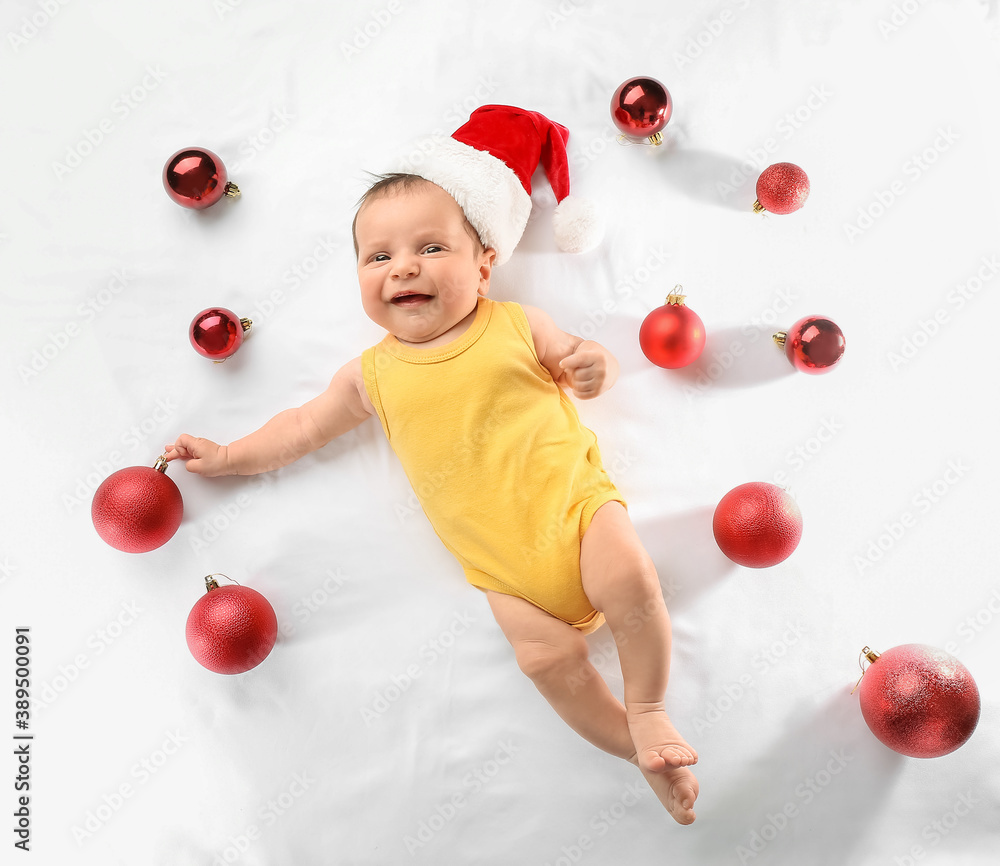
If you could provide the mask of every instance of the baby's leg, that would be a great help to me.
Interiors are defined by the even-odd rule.
[[[627,760],[634,756],[635,750],[626,720],[625,708],[612,694],[605,682],[590,662],[588,644],[580,631],[521,598],[490,591],[487,595],[493,613],[501,629],[513,647],[518,665],[564,721],[585,739],[605,751]]]
[[[487,592],[487,597],[497,622],[512,646],[519,666],[561,717],[582,737],[605,751],[639,765],[624,706],[613,696],[604,680],[589,661],[587,642],[578,630],[522,599],[494,592]],[[656,773],[638,767],[658,798],[679,823],[688,824],[694,821],[693,805],[698,793],[697,781],[688,769],[682,768]]]
[[[585,534],[581,547],[581,571],[585,593],[596,608],[604,613],[617,645],[622,669],[627,722],[637,751],[640,770],[657,773],[697,763],[697,754],[678,732],[665,712],[664,697],[669,671],[671,635],[670,623],[654,566],[639,539],[623,506],[612,500],[599,508]]]

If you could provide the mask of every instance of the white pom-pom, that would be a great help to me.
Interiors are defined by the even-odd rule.
[[[553,215],[553,224],[556,242],[559,249],[566,252],[581,253],[594,249],[602,240],[604,233],[604,222],[595,204],[590,200],[570,195],[565,197],[557,206]]]

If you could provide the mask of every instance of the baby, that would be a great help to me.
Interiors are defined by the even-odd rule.
[[[483,591],[520,667],[557,712],[580,735],[598,747],[637,766],[665,808],[681,825],[694,822],[698,782],[690,768],[698,757],[674,727],[664,708],[672,633],[656,570],[630,522],[623,500],[604,471],[594,434],[583,426],[565,388],[581,399],[594,398],[614,385],[619,369],[615,358],[600,344],[565,333],[540,309],[487,299],[496,250],[485,246],[454,197],[436,184],[416,175],[386,175],[366,193],[355,217],[354,234],[362,302],[366,315],[389,332],[383,341],[341,367],[324,393],[300,407],[281,412],[255,432],[226,446],[185,434],[167,447],[167,460],[182,458],[188,470],[204,476],[255,474],[279,468],[319,448],[376,415],[437,534],[462,565],[469,582]],[[586,635],[607,620],[616,643],[624,681],[624,706],[589,662]]]

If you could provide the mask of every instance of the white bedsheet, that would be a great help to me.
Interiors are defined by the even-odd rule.
[[[312,864],[947,864],[994,864],[1000,840],[996,401],[1000,58],[996,2],[599,2],[560,0],[436,4],[396,0],[343,4],[176,0],[170,4],[9,0],[0,11],[2,364],[5,488],[0,554],[3,730],[14,736],[14,627],[32,628],[31,853],[24,857],[5,828],[3,862],[277,866]],[[181,431],[229,442],[321,391],[337,367],[382,337],[359,303],[349,225],[366,176],[462,124],[474,106],[492,101],[538,110],[569,127],[573,190],[598,202],[609,224],[603,245],[579,258],[554,251],[549,186],[538,177],[534,218],[512,261],[495,272],[490,296],[544,307],[563,328],[601,341],[621,360],[622,378],[607,395],[578,405],[658,567],[675,627],[669,710],[700,753],[698,821],[682,828],[668,818],[633,768],[577,739],[522,676],[485,603],[435,537],[374,420],[288,468],[260,478],[200,479],[172,464],[186,516],[174,540],[148,555],[123,555],[100,542],[89,520],[91,494],[112,469],[150,464]],[[976,676],[984,705],[978,730],[962,749],[933,761],[902,758],[874,740],[851,693],[863,645],[883,650],[909,642],[950,649]],[[269,658],[249,674],[225,678],[202,669],[187,652],[183,624],[211,571],[262,591],[277,612],[282,637]],[[771,570],[740,569],[721,556],[710,531],[713,506],[732,487],[753,479],[786,484],[800,503],[806,529],[795,555]],[[710,334],[702,360],[684,372],[654,369],[638,351],[638,324],[679,283]],[[619,146],[607,106],[618,83],[641,74],[660,78],[676,101],[661,149]],[[197,214],[166,197],[159,175],[170,153],[194,144],[218,152],[244,195]],[[795,374],[769,338],[812,312],[832,316],[848,337],[844,363],[826,377]],[[185,332],[194,313],[214,304],[254,319],[254,333],[232,361],[216,366],[193,353]],[[756,175],[779,160],[801,164],[813,183],[806,207],[790,217],[752,214]],[[589,638],[597,664],[620,694],[622,680],[606,628]],[[0,803],[13,827],[15,758],[8,756]]]

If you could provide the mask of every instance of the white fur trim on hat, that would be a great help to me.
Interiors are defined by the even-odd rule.
[[[571,195],[567,195],[557,206],[553,214],[553,225],[557,247],[564,252],[581,253],[594,249],[603,238],[605,227],[599,210],[591,200]]]
[[[495,265],[502,264],[509,259],[523,233],[531,211],[531,200],[514,171],[501,160],[487,152],[478,150],[452,138],[436,143],[432,151],[419,163],[410,163],[405,169],[441,187],[455,199],[485,246],[496,251]]]

